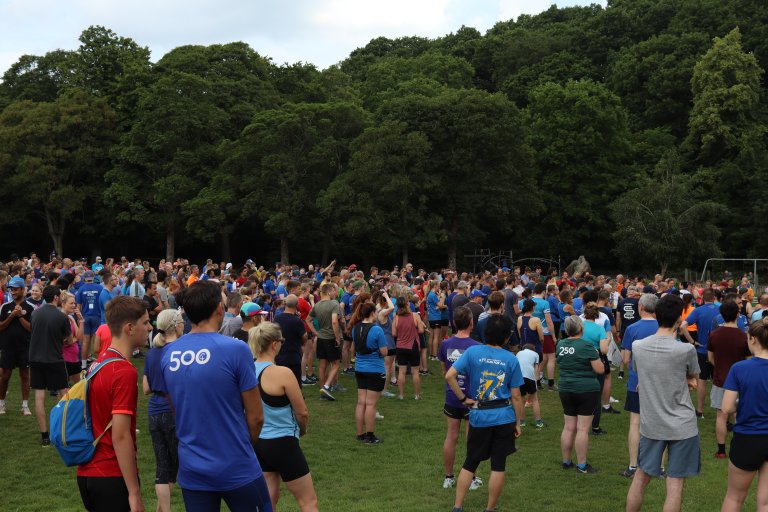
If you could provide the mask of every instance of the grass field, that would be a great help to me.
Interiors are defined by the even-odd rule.
[[[444,395],[444,383],[437,363],[429,363],[435,375],[424,378],[423,401],[388,399],[381,398],[379,410],[386,417],[378,423],[376,434],[385,441],[379,446],[362,445],[355,440],[353,415],[356,393],[353,377],[341,376],[341,382],[349,391],[336,394],[338,401],[331,403],[319,400],[317,386],[305,388],[304,393],[310,412],[309,433],[300,441],[312,471],[321,511],[450,511],[453,504],[454,490],[443,490],[442,446],[445,430],[445,419],[441,412]],[[556,393],[544,391],[541,395],[543,417],[548,426],[539,432],[529,425],[518,442],[519,451],[508,459],[506,486],[499,505],[499,511],[623,511],[629,481],[617,475],[627,464],[626,440],[628,413],[604,416],[602,425],[609,435],[590,439],[589,462],[601,471],[595,476],[560,470],[559,438],[562,426],[562,412]],[[48,512],[82,510],[73,468],[64,467],[55,449],[40,447],[34,417],[22,417],[19,412],[20,396],[18,376],[15,371],[6,400],[8,413],[0,419],[0,511]],[[727,461],[714,459],[714,413],[706,410],[706,419],[699,422],[702,439],[702,474],[686,483],[683,510],[701,512],[718,511],[726,489]],[[138,426],[139,463],[146,510],[154,510],[154,461],[147,425],[145,396],[140,395]],[[649,485],[644,510],[659,511],[663,502],[664,482],[656,479]],[[482,511],[488,490],[484,487],[470,493],[465,503],[465,511]],[[284,488],[279,510],[297,510],[292,496]],[[623,382],[614,377],[614,396],[623,400],[625,390]],[[172,498],[174,510],[184,510],[181,496],[177,489]],[[456,471],[460,470],[465,448],[462,439],[457,451]],[[480,466],[477,474],[487,482],[489,469],[487,461]],[[755,488],[754,484],[744,510],[754,510]],[[48,401],[48,411],[55,400],[51,397]],[[143,361],[137,361],[140,373]]]

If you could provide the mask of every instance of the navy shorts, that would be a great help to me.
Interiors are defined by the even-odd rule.
[[[625,401],[624,410],[633,413],[639,414],[640,412],[639,393],[637,392],[627,391]]]
[[[668,449],[668,460],[666,472],[668,477],[677,478],[685,478],[698,475],[700,471],[700,442],[699,435],[687,439],[674,441],[652,440],[641,435],[639,444],[638,465],[646,474],[655,477],[661,476],[662,459],[664,451]]]
[[[94,334],[101,324],[100,316],[83,316],[84,324],[84,335],[90,335]]]

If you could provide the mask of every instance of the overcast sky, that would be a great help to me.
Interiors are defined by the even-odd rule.
[[[104,25],[121,36],[129,37],[152,51],[152,60],[156,61],[172,48],[187,44],[210,44],[244,41],[260,54],[271,58],[277,63],[305,61],[323,68],[345,59],[350,52],[379,36],[394,37],[415,35],[432,38],[450,33],[464,25],[476,28],[483,33],[498,21],[516,18],[522,13],[535,14],[555,3],[560,7],[593,3],[588,0],[261,0],[121,0],[0,0],[0,74],[25,53],[39,55],[58,48],[72,50],[77,48],[79,34],[90,25]],[[603,5],[606,0],[592,0]]]

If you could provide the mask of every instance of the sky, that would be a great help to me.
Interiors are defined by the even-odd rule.
[[[149,48],[154,62],[175,47],[188,44],[204,45],[244,41],[260,54],[271,58],[277,63],[309,62],[322,69],[341,61],[355,49],[380,36],[392,38],[412,35],[433,38],[454,32],[463,25],[476,28],[483,33],[499,21],[505,21],[523,14],[537,14],[555,3],[560,7],[598,3],[605,5],[605,0],[453,0],[135,0],[0,0],[0,74],[25,54],[41,55],[56,49],[74,50],[79,46],[78,35],[90,25],[102,25]]]

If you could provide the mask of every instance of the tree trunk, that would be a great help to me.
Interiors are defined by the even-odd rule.
[[[402,267],[400,268],[405,268],[408,262],[409,258],[408,246],[407,244],[403,244],[402,249]]]
[[[230,262],[231,257],[230,244],[230,236],[229,232],[225,231],[221,233],[221,257],[222,261],[226,262]]]
[[[52,240],[56,253],[59,257],[63,257],[63,237],[65,226],[65,222],[64,218],[55,219],[51,211],[47,209],[44,211],[48,228],[48,233]]]
[[[448,268],[455,271],[457,270],[457,242],[456,244],[458,228],[456,221],[452,220],[449,234],[448,249]]]
[[[280,242],[281,246],[280,251],[281,251],[280,260],[281,264],[285,265],[289,263],[289,250],[288,239],[285,237],[281,237]]]
[[[166,225],[166,261],[172,262],[174,261],[175,245],[175,230],[173,222],[168,222]]]
[[[666,277],[666,272],[668,267],[668,263],[666,262],[662,262],[661,265],[661,270],[660,274],[664,277]]]

